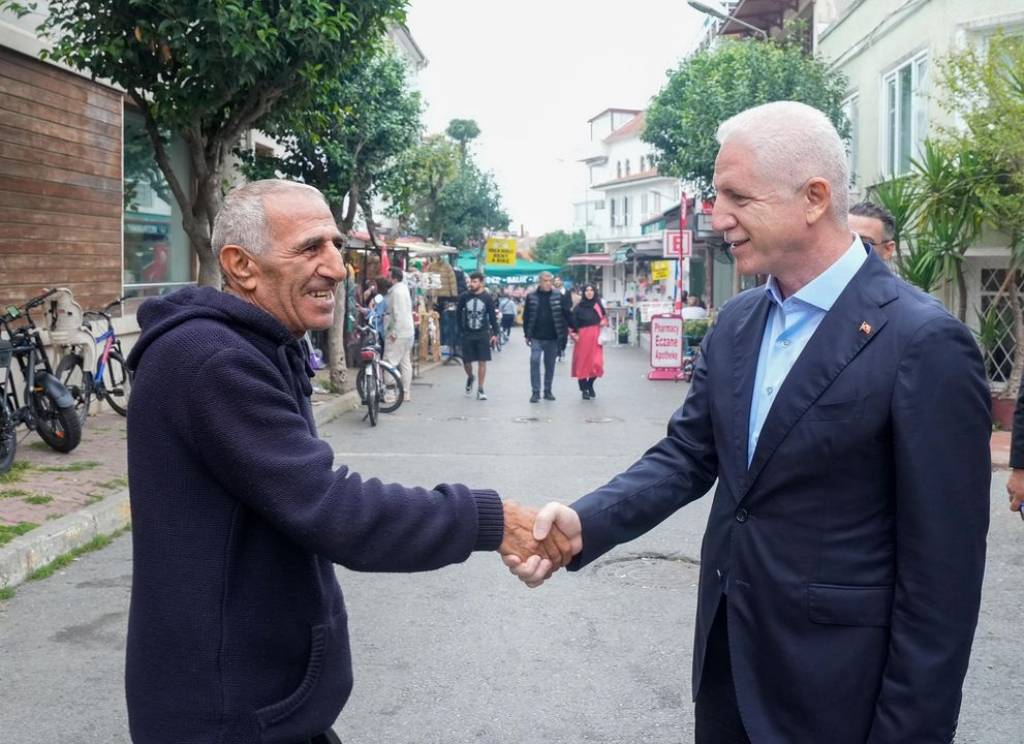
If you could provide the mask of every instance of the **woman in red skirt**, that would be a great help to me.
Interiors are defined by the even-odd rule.
[[[584,286],[581,300],[573,310],[571,318],[572,336],[574,343],[572,363],[572,376],[577,379],[584,400],[596,398],[593,382],[604,374],[603,359],[603,349],[599,341],[600,328],[609,324],[606,315],[594,285],[588,284]]]

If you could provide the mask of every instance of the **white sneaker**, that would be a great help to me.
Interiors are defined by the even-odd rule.
[[[478,390],[477,395],[477,399],[483,401],[487,400],[487,396],[484,392],[483,390]]]

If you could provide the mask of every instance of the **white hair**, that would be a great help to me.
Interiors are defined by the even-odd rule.
[[[271,238],[266,216],[265,199],[281,192],[293,189],[304,189],[316,194],[326,204],[326,199],[319,190],[306,184],[282,179],[264,179],[242,185],[230,191],[215,218],[211,239],[211,246],[214,257],[218,259],[222,248],[226,245],[239,245],[255,256],[267,252],[271,246]]]
[[[845,147],[835,127],[823,112],[803,103],[792,101],[778,101],[757,106],[741,112],[722,123],[716,133],[716,138],[722,146],[735,137],[752,149],[763,174],[769,179],[791,184],[795,190],[811,178],[820,177],[830,182],[832,193],[832,215],[836,222],[844,224],[848,208],[848,189],[849,179]]]

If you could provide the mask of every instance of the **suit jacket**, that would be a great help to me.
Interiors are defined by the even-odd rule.
[[[582,520],[584,549],[569,569],[579,569],[617,544],[636,538],[718,483],[703,543],[693,666],[693,693],[699,689],[708,633],[720,602],[728,602],[728,626],[737,699],[749,736],[754,744],[922,744],[952,741],[980,602],[989,511],[990,431],[989,389],[980,353],[969,331],[935,300],[897,278],[872,254],[834,304],[787,376],[768,415],[748,468],[748,425],[757,361],[770,301],[761,288],[743,293],[727,304],[703,345],[689,394],[669,421],[667,435],[626,471],[573,505]]]

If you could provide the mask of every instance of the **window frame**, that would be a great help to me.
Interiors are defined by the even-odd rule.
[[[879,110],[881,135],[879,139],[881,146],[879,150],[880,171],[886,179],[904,175],[909,171],[909,160],[918,156],[920,147],[929,130],[928,89],[931,81],[932,63],[930,51],[925,48],[905,58],[882,74],[880,82]],[[903,105],[904,91],[899,83],[908,67],[910,72],[910,111],[905,113]],[[901,129],[904,118],[909,126],[908,141],[911,153],[904,152],[901,143]],[[925,68],[921,75],[922,63]],[[906,160],[907,166],[901,165]]]

